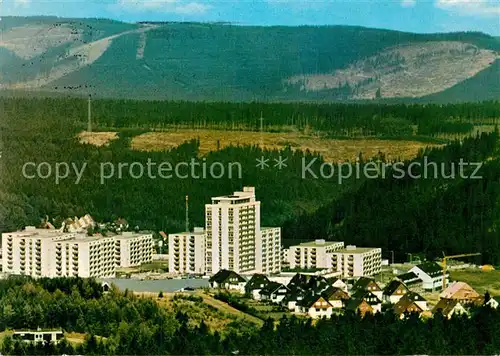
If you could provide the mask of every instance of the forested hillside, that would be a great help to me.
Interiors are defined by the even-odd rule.
[[[152,152],[137,151],[130,148],[131,138],[153,129],[174,130],[178,127],[200,127],[204,125],[224,129],[236,124],[247,130],[257,130],[257,118],[262,110],[267,118],[265,130],[290,130],[291,121],[299,132],[306,129],[317,134],[336,135],[361,131],[384,140],[402,122],[407,122],[408,128],[426,132],[420,139],[431,140],[434,132],[468,132],[470,126],[485,120],[494,124],[499,112],[498,102],[441,106],[396,105],[370,106],[353,105],[269,104],[190,104],[178,102],[95,101],[95,128],[117,129],[118,138],[107,145],[99,146],[80,143],[76,135],[86,128],[86,99],[1,99],[0,175],[0,230],[5,231],[39,223],[47,214],[57,224],[67,217],[89,213],[99,221],[125,217],[134,226],[157,231],[176,232],[184,228],[184,198],[190,195],[190,226],[204,226],[204,205],[214,196],[231,193],[246,185],[255,185],[258,199],[262,200],[262,223],[266,226],[283,226],[284,242],[317,238],[340,239],[349,243],[382,247],[385,251],[394,250],[398,259],[404,260],[407,253],[423,251],[431,258],[447,253],[467,252],[472,249],[482,252],[481,261],[499,264],[500,249],[497,225],[500,217],[498,209],[500,164],[497,158],[497,132],[485,133],[421,153],[415,161],[429,160],[447,165],[446,173],[462,159],[466,162],[484,162],[481,180],[464,179],[457,175],[454,179],[396,179],[365,179],[352,176],[339,183],[336,178],[314,179],[310,175],[303,177],[304,162],[313,162],[310,169],[318,174],[324,161],[319,154],[295,149],[266,150],[244,143],[215,150],[201,156],[197,139],[174,148]],[[136,180],[127,169],[120,178],[117,174],[102,181],[101,163],[108,162],[116,168],[121,163],[171,162],[188,162],[192,159],[204,160],[207,166],[217,161],[225,165],[236,162],[242,165],[241,179],[236,170],[231,178],[227,173],[222,178],[152,179],[146,176]],[[26,162],[37,164],[47,162],[53,171],[51,177],[30,179],[23,177],[23,167]],[[66,179],[55,181],[54,166],[61,162],[76,165],[77,170],[86,164],[84,173],[79,181],[72,170]],[[255,160],[263,156],[269,159],[287,158],[286,170],[260,169]],[[373,157],[360,157],[361,168]],[[379,155],[377,159],[384,161],[386,157]],[[348,135],[344,144],[349,145]]]
[[[106,20],[59,19],[53,18],[8,18],[3,18],[0,60],[0,89],[27,89],[56,93],[67,93],[117,98],[229,101],[290,101],[305,100],[330,102],[343,100],[392,98],[416,100],[429,94],[451,101],[492,99],[487,87],[473,93],[466,91],[455,97],[452,90],[447,96],[439,96],[440,92],[452,89],[467,79],[476,84],[476,76],[490,69],[500,50],[500,40],[481,33],[418,34],[350,26],[336,26],[266,27],[192,23],[129,24]],[[492,71],[491,81],[498,80],[498,73]]]
[[[43,328],[61,328],[66,332],[87,333],[84,342],[74,346],[64,339],[56,345],[49,343],[36,345],[15,340],[9,335],[4,334],[0,349],[3,354],[30,355],[52,355],[57,354],[74,355],[103,355],[128,354],[141,355],[174,354],[179,355],[206,354],[229,355],[233,354],[258,355],[323,354],[344,355],[375,354],[405,355],[412,354],[446,354],[467,355],[496,354],[500,349],[500,311],[487,307],[479,307],[472,311],[471,317],[454,315],[450,320],[438,314],[430,319],[422,319],[416,314],[402,320],[389,311],[385,313],[369,314],[363,318],[351,312],[313,323],[308,319],[293,317],[283,317],[276,326],[272,319],[268,319],[261,328],[242,329],[239,323],[225,336],[218,332],[211,332],[205,322],[195,323],[187,314],[180,312],[176,314],[162,307],[153,299],[137,297],[126,291],[122,292],[115,290],[103,295],[100,284],[93,280],[69,279],[46,279],[11,278],[0,281],[0,331],[11,329],[22,329],[37,325]]]

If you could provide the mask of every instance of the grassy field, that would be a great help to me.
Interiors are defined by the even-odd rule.
[[[142,297],[154,299],[159,305],[175,313],[179,311],[188,314],[189,320],[191,326],[198,326],[203,320],[211,331],[218,331],[223,334],[228,333],[232,330],[241,331],[254,327],[259,327],[263,325],[263,321],[260,319],[240,311],[221,301],[215,299],[201,290],[194,293],[165,293],[163,298],[158,298],[158,293],[134,293]],[[190,296],[196,298],[201,298],[201,300],[190,299]],[[174,298],[175,295],[182,297]]]
[[[375,157],[379,152],[384,153],[388,159],[404,159],[414,157],[421,148],[439,145],[415,141],[366,139],[332,139],[295,132],[286,132],[282,133],[241,131],[199,130],[184,129],[175,131],[163,132],[150,132],[133,137],[131,145],[132,149],[144,151],[160,151],[173,148],[191,139],[200,139],[200,154],[205,154],[228,146],[247,145],[258,145],[267,149],[282,149],[289,146],[293,149],[306,150],[320,153],[328,161],[334,162],[344,160],[354,160],[361,152],[365,158]]]

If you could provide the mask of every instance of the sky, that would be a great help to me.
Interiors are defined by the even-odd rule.
[[[500,0],[0,0],[0,16],[17,16],[50,15],[62,17],[89,17],[109,18],[127,22],[144,21],[198,21],[203,22],[224,21],[247,25],[355,25],[420,33],[466,31],[479,31],[500,37]]]

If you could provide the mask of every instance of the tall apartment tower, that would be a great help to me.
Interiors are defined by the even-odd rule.
[[[214,274],[223,269],[233,270],[238,273],[253,272],[258,268],[258,250],[261,245],[260,220],[260,202],[256,200],[254,187],[244,187],[243,192],[236,192],[232,195],[216,197],[212,198],[212,203],[205,206],[206,229],[206,266],[207,274]]]

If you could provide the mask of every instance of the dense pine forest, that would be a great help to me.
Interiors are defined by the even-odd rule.
[[[351,177],[340,184],[334,179],[304,179],[301,174],[304,161],[316,160],[311,169],[317,172],[324,161],[318,153],[288,149],[270,151],[244,144],[213,151],[205,156],[206,162],[241,163],[243,170],[242,178],[174,179],[135,179],[127,175],[100,183],[100,164],[107,161],[117,165],[121,162],[178,162],[200,159],[199,142],[195,140],[162,152],[142,152],[129,149],[131,138],[143,132],[154,130],[174,130],[179,127],[250,130],[258,130],[261,112],[265,119],[264,131],[309,130],[317,135],[375,137],[410,136],[432,141],[437,132],[463,133],[477,122],[495,124],[500,115],[500,102],[448,105],[352,105],[192,103],[180,102],[98,101],[93,102],[94,129],[119,131],[119,139],[100,147],[80,143],[75,135],[86,128],[87,104],[85,99],[4,99],[0,100],[0,200],[0,230],[6,231],[40,223],[40,219],[48,215],[57,224],[67,217],[88,213],[98,220],[108,221],[120,217],[128,218],[132,226],[170,233],[184,229],[184,197],[190,195],[190,226],[203,226],[204,205],[214,196],[238,190],[244,185],[254,185],[262,205],[262,225],[283,227],[284,243],[315,238],[339,239],[348,243],[382,247],[385,253],[393,249],[398,260],[405,260],[408,253],[425,253],[430,259],[447,253],[482,252],[477,262],[500,264],[500,245],[497,227],[500,218],[498,206],[500,169],[497,148],[498,132],[474,134],[466,140],[450,142],[446,147],[424,150],[414,161],[422,162],[424,158],[449,165],[464,160],[468,162],[484,162],[480,171],[483,179],[443,178],[431,179],[391,178],[367,179]],[[44,179],[25,179],[21,173],[25,162],[47,162],[52,166],[61,161],[87,167],[80,181],[75,185],[75,173],[58,183],[51,177]],[[288,168],[281,171],[259,169],[254,160],[264,155],[269,158],[287,157]],[[360,159],[361,166],[369,163],[371,156]]]
[[[105,355],[126,354],[142,355],[163,354],[246,354],[259,355],[284,354],[330,354],[337,355],[366,354],[389,355],[422,354],[445,354],[466,355],[497,354],[500,350],[500,311],[481,306],[473,311],[470,319],[466,316],[454,316],[449,320],[437,314],[433,319],[421,319],[414,314],[402,321],[390,312],[364,317],[350,313],[312,324],[311,319],[299,319],[293,316],[282,318],[277,325],[269,318],[262,327],[244,331],[233,330],[223,336],[217,331],[211,331],[203,321],[194,325],[188,315],[180,312],[176,314],[161,307],[154,300],[137,297],[126,291],[122,292],[114,289],[103,295],[101,285],[94,280],[68,279],[44,279],[12,278],[0,281],[0,330],[22,329],[37,325],[43,328],[61,328],[66,332],[87,333],[83,344],[75,345],[64,339],[55,346],[51,343],[32,345],[4,336],[0,349],[3,354],[28,355],[33,354],[42,355],[65,354]]]

